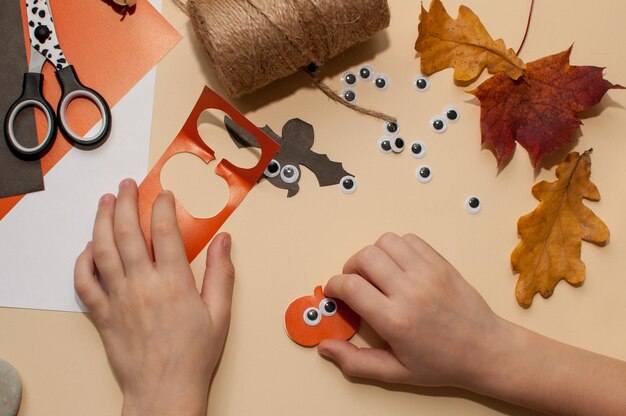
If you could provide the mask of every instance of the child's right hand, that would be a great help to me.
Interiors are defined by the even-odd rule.
[[[411,233],[401,237],[387,232],[374,245],[365,247],[348,260],[341,275],[332,277],[323,291],[327,296],[341,299],[357,312],[389,345],[390,349],[358,348],[347,341],[327,340],[319,344],[319,353],[334,360],[347,375],[391,382],[428,386],[458,386],[468,388],[477,377],[482,377],[497,353],[491,346],[498,345],[498,339],[506,335],[509,326],[491,310],[476,290],[468,284],[455,268],[423,240]]]
[[[555,341],[509,322],[497,316],[488,306],[483,299],[445,259],[419,237],[409,233],[402,237],[389,233],[382,236],[374,245],[364,248],[348,260],[341,275],[331,278],[324,291],[327,296],[341,299],[358,313],[389,345],[388,349],[360,348],[344,340],[324,340],[317,346],[320,354],[333,359],[346,375],[390,382],[427,386],[455,386],[554,415],[626,415],[626,363]]]

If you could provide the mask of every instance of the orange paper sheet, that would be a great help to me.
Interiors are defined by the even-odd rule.
[[[49,0],[61,47],[69,63],[73,65],[82,83],[99,92],[106,100],[111,108],[153,67],[171,50],[181,37],[147,0],[139,0],[134,13],[121,20],[121,16],[102,0],[83,0],[79,2],[63,0]],[[70,124],[78,134],[85,135],[100,119],[100,114],[91,103],[80,100],[70,106],[69,113]],[[59,136],[50,152],[42,160],[42,169],[44,176],[65,156],[72,146],[57,132]],[[43,69],[44,79],[44,95],[55,109],[62,94],[51,64],[46,64]],[[0,220],[20,201],[23,195],[0,199]],[[43,115],[36,112],[39,137],[43,137],[47,126]],[[26,25],[23,26],[28,55],[30,47]],[[26,22],[25,2],[21,1],[23,18]]]

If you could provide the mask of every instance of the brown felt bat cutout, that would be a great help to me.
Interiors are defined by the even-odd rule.
[[[134,13],[135,8],[137,0],[103,0],[108,4],[118,13],[122,16],[122,21],[126,14],[130,14]]]
[[[292,197],[299,191],[300,165],[304,165],[316,175],[320,186],[327,186],[341,184],[343,193],[353,193],[356,189],[356,181],[353,175],[343,169],[342,163],[332,161],[324,154],[319,154],[311,150],[314,140],[314,133],[313,126],[297,118],[289,120],[282,128],[282,137],[278,135],[267,125],[260,129],[280,145],[280,149],[266,169],[263,175],[270,183],[279,188],[288,190],[287,197]],[[239,148],[250,147],[259,147],[254,137],[234,123],[230,118],[225,117],[224,123],[231,138]]]

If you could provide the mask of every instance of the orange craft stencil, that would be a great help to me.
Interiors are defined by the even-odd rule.
[[[349,340],[356,332],[360,323],[360,317],[342,301],[325,297],[321,286],[317,286],[314,291],[314,295],[301,297],[291,302],[285,313],[285,326],[288,336],[295,342],[303,346],[310,347],[316,346],[321,341],[325,339],[338,339]]]
[[[173,155],[186,152],[196,155],[206,163],[216,159],[214,151],[204,143],[198,132],[198,120],[203,111],[210,109],[220,110],[227,114],[238,126],[244,129],[256,139],[260,145],[261,151],[260,159],[254,167],[245,169],[234,165],[223,158],[216,166],[215,173],[227,181],[230,192],[229,200],[223,209],[211,218],[197,218],[190,215],[180,203],[176,200],[176,210],[178,223],[186,250],[187,259],[191,262],[207,244],[256,183],[279,149],[279,145],[246,118],[239,111],[211,89],[206,86],[181,130],[139,186],[138,203],[140,215],[140,224],[150,248],[151,248],[151,233],[150,228],[152,205],[159,193],[163,190],[160,177],[163,166]]]

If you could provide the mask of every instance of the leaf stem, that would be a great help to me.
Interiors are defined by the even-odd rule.
[[[531,1],[528,18],[523,38],[519,47],[516,53],[519,57],[519,54],[526,40],[529,29],[530,24],[533,10],[534,2],[534,0],[531,0]]]

